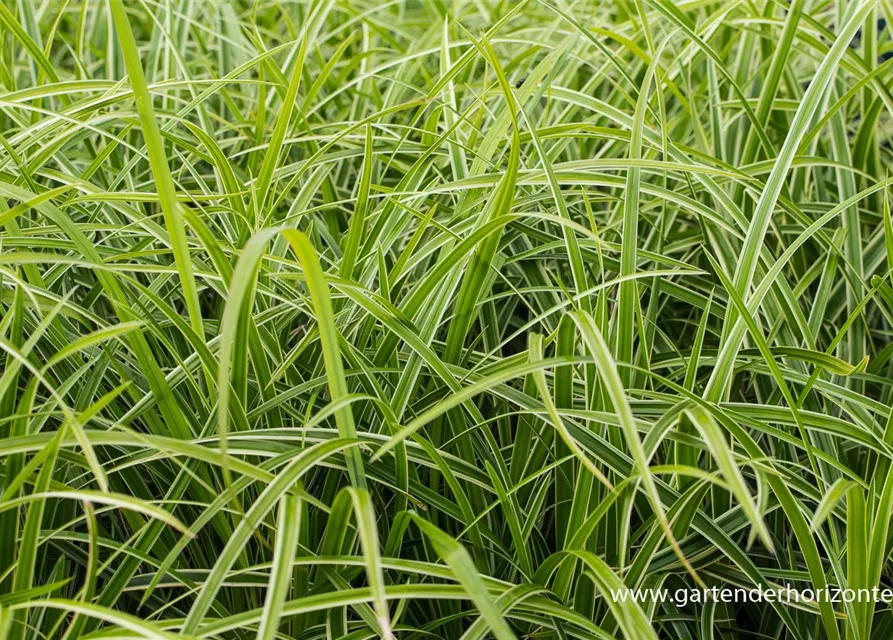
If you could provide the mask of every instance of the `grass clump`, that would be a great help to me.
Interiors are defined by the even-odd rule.
[[[893,70],[888,2],[772,1],[460,2],[3,0],[0,17],[0,636],[17,640],[96,638],[612,638],[888,639],[893,625],[890,605],[865,601],[741,602],[612,598],[623,589],[882,589],[890,586],[893,501],[893,223],[888,202]]]

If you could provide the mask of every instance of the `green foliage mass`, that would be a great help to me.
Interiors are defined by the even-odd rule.
[[[893,128],[893,4],[888,0],[1,0],[0,5],[0,639],[22,640],[97,638],[444,639],[885,640],[893,636],[890,603],[618,599],[624,589],[873,589],[893,586],[893,278],[893,223],[888,202]]]

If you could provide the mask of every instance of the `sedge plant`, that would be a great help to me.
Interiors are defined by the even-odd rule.
[[[15,640],[100,638],[333,639],[690,639],[883,640],[893,635],[893,609],[876,594],[893,588],[893,218],[889,201],[893,152],[893,4],[886,0],[1,0],[0,5],[0,637]],[[813,598],[737,600],[716,597],[717,589],[772,592],[790,588]],[[847,589],[851,598],[818,597]]]

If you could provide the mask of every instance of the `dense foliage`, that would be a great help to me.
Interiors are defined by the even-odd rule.
[[[888,201],[893,105],[889,0],[382,0],[1,0],[0,34],[0,636],[7,638],[448,638],[888,639],[893,633],[889,603],[624,601],[610,595],[619,588],[893,587],[889,558],[893,541],[893,226]]]

